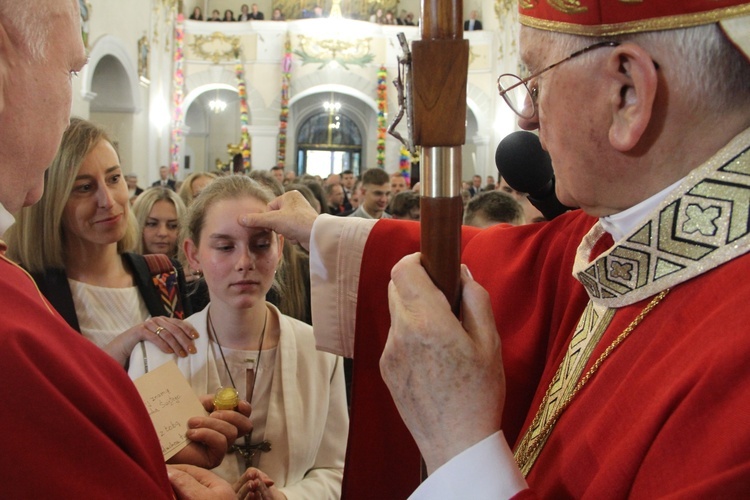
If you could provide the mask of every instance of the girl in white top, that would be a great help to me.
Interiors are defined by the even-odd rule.
[[[312,327],[281,313],[265,300],[282,259],[282,237],[268,230],[245,228],[239,224],[238,217],[246,213],[266,211],[273,195],[254,181],[242,175],[219,178],[209,185],[188,209],[187,221],[182,226],[185,235],[183,247],[190,266],[203,274],[212,301],[205,309],[187,319],[199,332],[196,355],[175,360],[197,393],[216,392],[220,387],[236,389],[240,396],[252,403],[252,434],[238,438],[233,451],[215,471],[232,483],[242,476],[245,481],[237,483],[237,491],[244,483],[243,496],[247,491],[248,478],[258,478],[256,493],[267,499],[339,499],[341,491],[348,425],[342,358],[315,350]],[[134,378],[174,358],[145,343],[142,348],[136,348],[131,357],[130,374]]]

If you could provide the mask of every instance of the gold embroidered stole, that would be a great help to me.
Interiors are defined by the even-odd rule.
[[[524,435],[515,452],[516,459],[524,476],[527,475],[544,445],[549,434],[541,435],[544,429],[555,416],[561,404],[570,397],[594,349],[598,343],[614,315],[614,310],[589,301],[576,328],[564,358],[551,382],[543,404],[543,408],[538,414]],[[525,457],[521,462],[520,457]],[[532,442],[534,447],[530,449]]]
[[[566,405],[576,386],[590,357],[618,309],[648,298],[699,275],[750,251],[750,128],[736,137],[705,164],[691,172],[646,220],[636,225],[636,229],[610,249],[592,261],[588,259],[594,246],[604,234],[601,223],[595,224],[579,246],[573,270],[574,277],[586,288],[590,300],[578,323],[565,356],[552,380],[535,418],[524,434],[514,454],[524,475],[529,473],[554,428],[559,408]],[[543,434],[546,425],[553,427]]]

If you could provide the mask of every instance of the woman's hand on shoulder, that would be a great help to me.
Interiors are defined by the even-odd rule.
[[[139,335],[139,340],[145,340],[154,344],[166,353],[174,353],[181,357],[186,357],[197,352],[193,340],[198,338],[199,334],[191,324],[185,321],[179,319],[159,316],[160,317],[153,317],[140,325],[142,328],[135,327]]]
[[[200,336],[192,325],[180,319],[157,316],[135,326],[122,333],[103,349],[122,365],[124,366],[136,344],[141,341],[148,341],[152,343],[165,353],[174,353],[181,357],[186,357],[197,352],[193,341]]]

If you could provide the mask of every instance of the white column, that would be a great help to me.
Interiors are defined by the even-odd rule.
[[[271,126],[249,125],[248,131],[251,138],[252,152],[252,168],[255,170],[269,170],[276,164],[277,146],[278,126]]]

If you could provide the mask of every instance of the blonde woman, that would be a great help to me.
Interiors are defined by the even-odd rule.
[[[208,184],[217,178],[215,174],[208,172],[198,172],[190,174],[186,177],[181,186],[178,193],[183,202],[185,207],[189,207],[192,202]]]
[[[164,254],[172,258],[177,258],[179,230],[179,223],[185,212],[185,206],[182,200],[175,192],[170,189],[158,187],[154,187],[147,190],[138,197],[132,209],[135,216],[140,235],[135,251],[140,254]]]
[[[161,350],[184,356],[196,350],[192,339],[198,335],[189,324],[172,316],[180,316],[180,306],[173,311],[167,309],[153,283],[151,275],[143,257],[131,252],[137,244],[138,235],[128,198],[128,192],[117,153],[105,131],[92,123],[74,117],[63,136],[59,150],[48,171],[44,193],[39,203],[21,210],[15,223],[6,234],[10,255],[33,275],[41,291],[69,324],[124,365],[134,346],[141,340],[148,340]],[[182,310],[186,315],[191,312],[190,303],[178,294]],[[181,274],[176,274],[180,291],[185,290]]]

